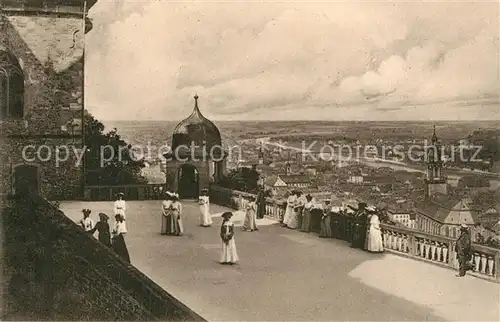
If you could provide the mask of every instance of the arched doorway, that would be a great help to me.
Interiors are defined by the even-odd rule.
[[[199,198],[199,175],[198,171],[195,166],[188,164],[182,164],[178,169],[178,191],[180,198]]]
[[[19,165],[14,168],[14,174],[13,172],[14,180],[14,192],[16,195],[23,194],[38,194],[39,190],[39,176],[38,167],[33,165]]]

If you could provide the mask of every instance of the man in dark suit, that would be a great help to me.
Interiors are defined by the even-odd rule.
[[[462,224],[460,230],[461,234],[457,240],[455,247],[455,251],[458,257],[459,265],[459,274],[455,275],[458,277],[462,277],[465,276],[467,270],[471,270],[472,266],[469,262],[472,258],[472,254],[471,239],[467,225]]]

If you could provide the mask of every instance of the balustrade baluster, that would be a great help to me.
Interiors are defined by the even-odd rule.
[[[436,260],[439,262],[443,262],[443,247],[442,243],[438,242],[436,244],[436,254],[437,252]]]
[[[397,234],[397,250],[401,252],[402,250],[402,234]]]
[[[480,271],[482,274],[486,274],[486,267],[487,259],[485,254],[481,254],[481,267]]]
[[[492,276],[493,276],[494,257],[489,255],[487,259],[487,275]]]
[[[392,234],[392,238],[391,249],[396,250],[397,248],[397,244],[396,246],[397,240],[397,235],[394,231]]]
[[[448,263],[448,249],[447,245],[443,245],[442,250],[442,260],[444,263]]]
[[[479,272],[480,270],[480,255],[479,253],[475,253],[473,254],[474,262],[474,271]]]
[[[431,254],[430,259],[434,261],[436,260],[435,255],[435,253],[436,247],[434,243],[433,242],[430,246],[430,250]]]
[[[425,259],[429,259],[430,251],[430,244],[429,246],[430,241],[426,239],[425,242],[425,253],[424,257]]]
[[[417,256],[417,241],[416,237],[412,234],[410,234],[408,238],[408,249],[409,253],[413,255],[413,256]]]
[[[405,234],[404,236],[403,234],[402,250],[403,252],[408,253],[408,236]]]
[[[420,239],[418,237],[414,237],[415,253],[416,256],[420,256],[421,252],[421,250]]]

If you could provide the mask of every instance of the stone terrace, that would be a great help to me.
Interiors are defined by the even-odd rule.
[[[455,321],[499,321],[499,284],[468,276],[460,279],[455,277],[455,271],[423,262],[391,254],[375,255],[351,248],[345,242],[334,239],[320,239],[314,233],[307,234],[282,228],[270,219],[259,220],[260,230],[254,233],[237,231],[235,238],[241,261],[239,265],[228,267],[219,265],[220,247],[219,231],[220,213],[228,209],[217,205],[212,205],[214,224],[210,229],[197,226],[199,213],[197,204],[191,201],[184,201],[184,222],[186,233],[183,237],[160,236],[160,201],[129,201],[127,214],[128,232],[126,239],[133,265],[189,307],[208,320],[401,320],[414,321],[432,320]],[[63,202],[60,208],[74,221],[80,220],[82,208],[91,208],[93,218],[97,220],[98,212],[112,213],[112,202]],[[234,219],[236,225],[241,226],[243,214],[238,211]]]

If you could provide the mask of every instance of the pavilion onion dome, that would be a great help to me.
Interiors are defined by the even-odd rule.
[[[194,109],[190,116],[180,122],[173,131],[172,140],[172,153],[176,154],[184,159],[185,158],[191,156],[201,157],[204,152],[207,157],[210,156],[213,158],[221,158],[224,154],[221,142],[221,136],[219,131],[215,124],[203,116],[200,111],[198,105],[198,95],[194,96],[195,102]]]

